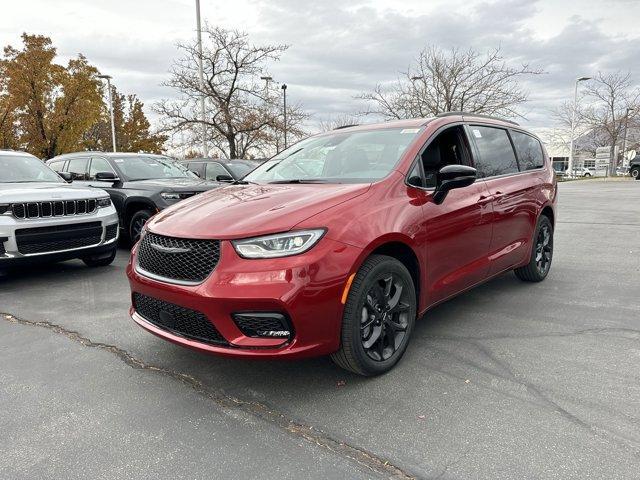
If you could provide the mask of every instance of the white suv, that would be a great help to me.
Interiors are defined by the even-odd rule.
[[[101,189],[75,186],[68,183],[36,157],[24,152],[0,150],[0,271],[24,263],[38,261],[57,261],[80,257],[88,266],[105,266],[112,262],[116,254],[118,231],[118,216],[107,193]]]

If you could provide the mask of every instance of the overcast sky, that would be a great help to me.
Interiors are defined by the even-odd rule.
[[[203,20],[212,25],[245,30],[254,43],[283,43],[291,46],[279,62],[269,68],[274,79],[288,84],[288,98],[303,105],[317,121],[364,109],[364,105],[353,96],[373,88],[377,82],[391,81],[410,64],[425,45],[472,47],[482,50],[501,46],[506,57],[515,64],[526,62],[547,71],[524,84],[531,95],[522,112],[526,117],[522,124],[538,129],[549,126],[548,111],[571,96],[573,78],[603,70],[631,71],[635,82],[640,82],[640,0],[584,0],[580,1],[526,0],[490,1],[455,0],[351,1],[326,0],[306,1],[284,0],[201,0]],[[178,52],[175,45],[195,37],[195,0],[116,0],[97,2],[82,0],[24,0],[2,2],[0,19],[0,44],[18,46],[23,31],[51,36],[62,61],[81,52],[104,73],[111,74],[120,92],[139,94],[148,112],[155,101],[175,94],[160,83],[168,77],[167,71]]]

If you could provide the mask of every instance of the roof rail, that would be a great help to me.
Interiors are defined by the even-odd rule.
[[[512,124],[516,126],[521,126],[517,122],[510,120],[494,116],[470,112],[456,111],[452,111],[450,112],[444,112],[436,115],[437,118],[451,116],[467,116],[483,118],[502,121],[503,122]]]
[[[352,127],[359,126],[359,124],[346,124],[348,125],[343,125],[335,128],[332,130],[338,130],[347,128]]]

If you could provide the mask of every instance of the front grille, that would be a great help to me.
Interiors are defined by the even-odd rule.
[[[101,243],[103,230],[100,222],[88,222],[88,223],[19,229],[15,231],[18,251],[22,254],[46,253],[79,248],[86,247]]]
[[[220,254],[220,242],[216,240],[198,240],[167,237],[151,233],[147,233],[141,242],[138,251],[138,267],[146,272],[170,281],[193,283],[200,283],[206,279],[218,263]]]
[[[137,313],[146,320],[160,328],[186,338],[195,340],[206,343],[222,345],[229,345],[218,331],[203,313],[180,306],[138,293],[133,293],[133,305]]]
[[[11,204],[12,213],[15,218],[22,219],[47,218],[52,217],[76,215],[85,215],[94,213],[98,207],[95,199],[77,200],[42,202],[15,203]]]
[[[249,337],[272,338],[287,338],[292,336],[288,321],[284,315],[277,313],[268,313],[256,312],[254,313],[237,313],[232,315],[233,320],[243,334]]]
[[[118,224],[116,223],[117,224],[108,225],[105,230],[105,242],[108,241],[115,239],[117,237],[118,229]]]

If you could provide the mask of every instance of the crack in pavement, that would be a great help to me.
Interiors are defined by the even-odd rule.
[[[155,365],[148,364],[118,346],[93,341],[77,332],[47,321],[34,321],[23,319],[12,314],[0,312],[0,316],[6,321],[12,323],[43,328],[52,331],[86,347],[94,348],[110,352],[130,367],[155,372],[178,381],[194,390],[225,409],[235,409],[258,418],[286,431],[290,434],[315,444],[340,456],[347,458],[372,471],[392,479],[407,480],[419,478],[415,475],[410,474],[391,463],[366,450],[335,439],[313,427],[296,422],[288,418],[283,414],[258,402],[244,400],[212,390],[201,381],[190,375]]]

